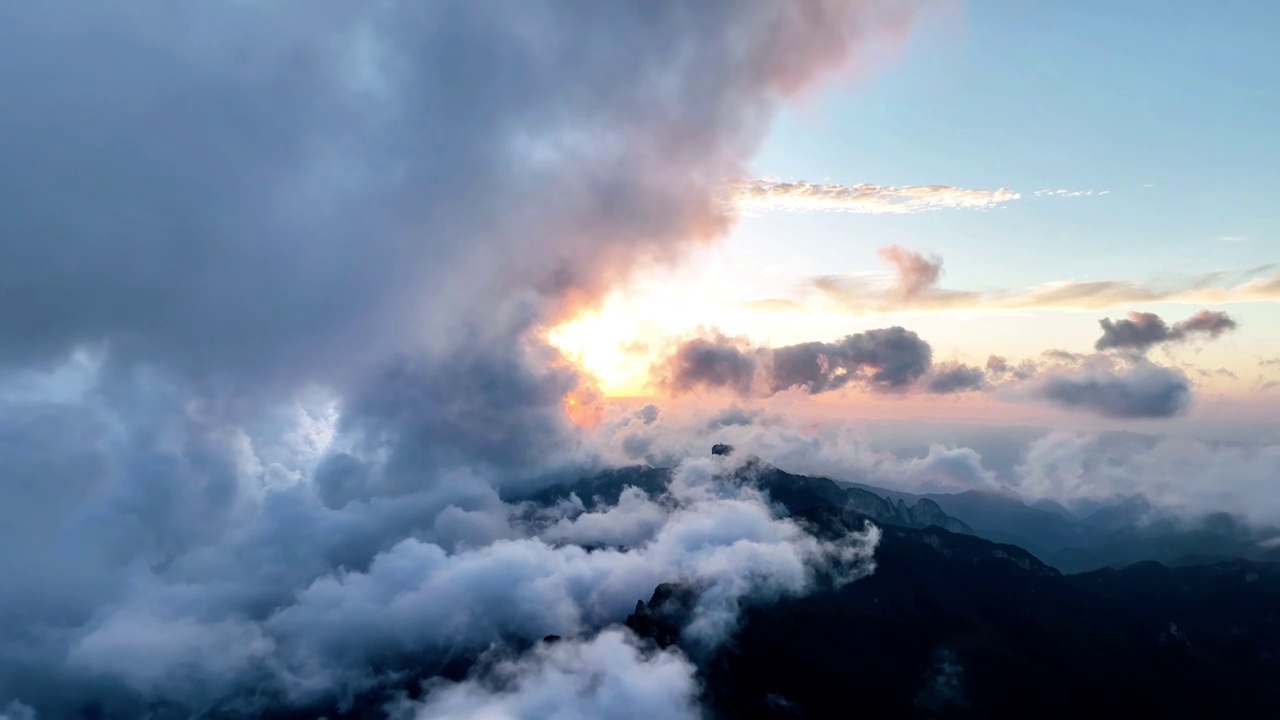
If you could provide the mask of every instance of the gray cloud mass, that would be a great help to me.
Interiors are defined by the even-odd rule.
[[[641,545],[599,555],[543,538],[519,522],[504,493],[598,465],[599,455],[562,413],[562,398],[582,381],[536,330],[589,304],[638,266],[669,261],[728,227],[721,189],[738,181],[780,104],[857,56],[863,41],[900,36],[916,4],[846,0],[591,4],[567,0],[471,2],[139,3],[9,3],[0,8],[0,292],[0,466],[7,476],[0,488],[0,705],[7,715],[141,717],[260,714],[266,704],[308,708],[384,682],[424,653],[562,629],[567,649],[516,661],[517,695],[441,686],[422,711],[536,707],[537,694],[576,686],[569,647],[635,671],[618,683],[663,682],[678,709],[688,670],[676,660],[630,655],[603,629],[664,580],[736,578],[727,598],[802,592],[811,569],[851,550],[825,547],[770,512],[763,498],[718,496],[701,480],[662,511],[637,503],[629,528],[654,532]],[[609,715],[638,695],[584,698],[583,713]],[[705,635],[731,625],[733,607],[707,607]],[[523,600],[512,594],[511,568],[531,583]],[[721,521],[712,539],[695,526],[702,517]],[[576,522],[574,538],[608,523]],[[760,551],[714,555],[729,546]]]
[[[740,395],[773,394],[798,387],[810,394],[818,394],[857,384],[882,392],[906,390],[929,370],[932,360],[931,347],[913,332],[897,326],[852,334],[834,342],[809,342],[770,348],[754,348],[744,341],[717,334],[691,339],[679,344],[670,356],[656,368],[663,384],[674,392],[687,392],[698,388],[730,390]]]
[[[1146,363],[1141,363],[1127,368],[1113,368],[1088,365],[1074,368],[1045,372],[1034,381],[1034,392],[1051,403],[1068,410],[1084,410],[1104,417],[1123,419],[1172,417],[1186,412],[1191,402],[1191,384],[1185,374],[1178,370]]]
[[[1124,349],[1142,352],[1156,345],[1186,340],[1198,335],[1215,339],[1225,332],[1236,330],[1238,323],[1225,312],[1201,310],[1184,320],[1170,325],[1156,314],[1147,312],[1130,312],[1128,318],[1113,321],[1109,317],[1099,321],[1104,334],[1095,344],[1096,350]]]

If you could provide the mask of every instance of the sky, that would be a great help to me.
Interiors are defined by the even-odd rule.
[[[695,666],[681,650],[646,651],[619,624],[664,581],[702,589],[682,638],[706,650],[732,635],[740,608],[874,573],[876,526],[833,540],[814,537],[738,476],[753,455],[782,468],[907,492],[998,491],[1081,509],[1139,496],[1186,524],[1223,511],[1272,538],[1280,524],[1280,398],[1274,177],[1277,55],[1268,39],[1280,11],[1265,3],[1174,4],[1147,18],[1122,4],[920,0],[702,0],[687,2],[528,0],[0,3],[0,450],[0,718],[315,716],[355,696],[386,699],[397,718],[537,716],[568,701],[573,717],[699,717]],[[627,491],[615,505],[531,500],[552,485],[644,463],[672,470],[662,494]],[[406,699],[394,690],[498,643],[510,656]]]
[[[834,82],[784,110],[750,167],[755,178],[843,185],[913,186],[936,185],[992,192],[1007,188],[1020,197],[973,207],[939,206],[902,213],[812,211],[793,207],[745,208],[728,236],[673,268],[655,271],[618,290],[601,311],[557,330],[561,345],[599,376],[606,394],[644,395],[652,392],[651,358],[638,351],[636,340],[685,335],[711,327],[767,345],[831,339],[884,324],[901,323],[925,337],[938,357],[980,364],[991,354],[1025,359],[1052,347],[1085,353],[1098,337],[1098,319],[1151,311],[1173,321],[1204,308],[1228,311],[1241,327],[1211,342],[1176,349],[1172,360],[1216,375],[1197,378],[1207,394],[1254,405],[1280,403],[1277,388],[1259,392],[1278,372],[1259,363],[1280,353],[1280,306],[1274,293],[1266,299],[1230,298],[1230,302],[1116,300],[1088,308],[1002,309],[975,305],[959,309],[882,312],[814,303],[808,285],[814,277],[890,273],[878,249],[892,245],[943,258],[942,288],[1006,291],[1068,281],[1111,280],[1156,287],[1184,285],[1211,272],[1240,273],[1261,268],[1252,278],[1274,277],[1279,223],[1271,206],[1279,182],[1272,171],[1280,157],[1271,122],[1280,108],[1280,92],[1270,80],[1280,69],[1268,31],[1280,18],[1280,10],[1265,2],[1183,3],[1153,12],[1136,4],[1087,2],[1064,5],[991,1],[942,5],[924,13],[903,46],[884,56],[868,71]],[[776,299],[806,302],[805,307],[765,311],[752,303]]]

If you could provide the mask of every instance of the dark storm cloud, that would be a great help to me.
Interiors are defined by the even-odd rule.
[[[1104,417],[1122,419],[1153,418],[1167,418],[1182,414],[1188,409],[1191,401],[1191,385],[1185,374],[1176,370],[1146,363],[1127,368],[1083,367],[1047,372],[1036,380],[1035,391],[1042,398],[1064,409],[1087,411]]]
[[[1106,317],[1099,322],[1104,334],[1095,344],[1096,350],[1127,349],[1142,352],[1158,344],[1181,341],[1199,335],[1216,338],[1225,332],[1236,329],[1238,325],[1227,313],[1202,310],[1188,318],[1171,326],[1156,314],[1143,312],[1130,312],[1128,319],[1112,320]]]

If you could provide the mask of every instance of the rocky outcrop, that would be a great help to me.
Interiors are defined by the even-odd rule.
[[[920,500],[908,510],[910,524],[923,527],[934,526],[940,527],[951,532],[971,535],[975,532],[962,521],[957,518],[947,515],[937,503],[932,500],[926,498]]]
[[[793,514],[803,513],[815,508],[830,507],[851,510],[866,516],[878,523],[920,528],[934,526],[959,534],[974,535],[973,530],[961,520],[946,514],[936,502],[923,498],[910,507],[901,498],[895,503],[866,489],[841,485],[828,478],[793,475],[754,458],[739,470],[739,477],[745,482],[753,483]]]
[[[650,639],[662,649],[678,644],[682,628],[687,624],[691,616],[698,597],[697,591],[688,586],[674,583],[664,583],[657,586],[648,602],[638,600],[634,612],[626,618],[625,625],[642,638]]]

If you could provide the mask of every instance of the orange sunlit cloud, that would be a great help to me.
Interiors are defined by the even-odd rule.
[[[563,401],[565,414],[577,426],[583,428],[590,428],[599,423],[603,416],[604,407],[601,393],[589,384],[579,386],[565,396]]]

